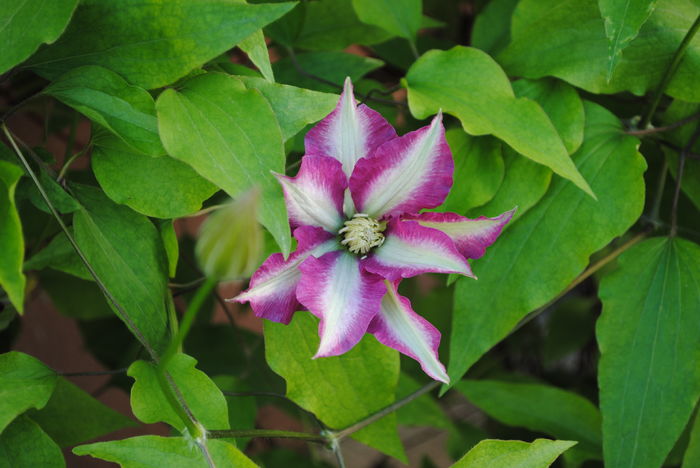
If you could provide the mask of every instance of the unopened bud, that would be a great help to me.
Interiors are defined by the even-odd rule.
[[[200,228],[199,237],[196,244],[195,253],[200,266],[207,277],[215,278],[221,280],[231,280],[249,277],[259,265],[264,243],[262,230],[257,220],[257,216],[260,194],[259,190],[251,190],[209,215]]]

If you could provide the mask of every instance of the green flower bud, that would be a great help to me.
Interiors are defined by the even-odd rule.
[[[209,215],[200,228],[199,237],[196,244],[195,253],[199,264],[207,277],[215,278],[221,280],[231,280],[249,277],[259,265],[261,258],[264,243],[262,230],[257,218],[260,194],[259,190],[251,190]]]

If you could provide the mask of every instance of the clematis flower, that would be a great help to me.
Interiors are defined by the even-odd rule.
[[[295,311],[304,308],[319,318],[320,345],[314,357],[336,356],[347,352],[369,331],[381,342],[417,360],[428,375],[445,383],[450,380],[438,358],[439,330],[413,311],[409,300],[397,292],[401,279],[429,272],[454,273],[473,277],[467,258],[480,258],[512,216],[512,210],[494,218],[469,219],[453,213],[420,213],[424,209],[436,208],[443,203],[452,185],[454,165],[439,113],[428,126],[399,137],[380,114],[364,105],[356,105],[351,82],[348,78],[336,108],[307,133],[301,167],[296,177],[276,175],[283,188],[289,216],[299,248],[285,260],[279,252],[269,257],[251,278],[250,288],[232,300],[249,303],[257,316],[287,324]]]

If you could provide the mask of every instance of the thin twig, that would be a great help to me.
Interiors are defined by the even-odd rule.
[[[661,203],[663,196],[668,169],[668,162],[666,158],[664,158],[658,181],[650,215],[650,219],[652,224],[657,229],[660,225],[660,221],[659,216]]]
[[[700,124],[691,137],[687,144],[679,154],[679,157],[676,176],[676,182],[671,212],[671,226],[669,236],[671,237],[675,237],[677,233],[677,214],[681,188],[684,173],[685,161],[687,155],[700,137]]]
[[[434,381],[427,384],[415,392],[372,414],[362,420],[343,429],[335,432],[335,435],[339,440],[353,433],[358,431],[402,407],[419,397],[431,391],[439,386],[440,382]]]
[[[667,87],[675,73],[683,57],[688,46],[700,27],[700,14],[698,16],[686,34],[678,48],[676,50],[673,57],[662,78],[655,92],[653,100],[648,112],[640,124],[640,128],[644,129],[648,127]]]
[[[699,118],[700,118],[700,111],[687,117],[665,126],[646,128],[635,130],[630,130],[625,133],[629,135],[641,137],[658,133],[669,131],[678,128]]]
[[[324,436],[319,434],[315,434],[291,431],[259,429],[252,429],[250,430],[210,430],[207,433],[210,438],[236,438],[240,437],[251,438],[286,438],[306,440],[312,442],[326,443],[328,439]]]

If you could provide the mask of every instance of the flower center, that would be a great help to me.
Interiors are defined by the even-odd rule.
[[[356,213],[352,219],[346,221],[343,228],[339,232],[342,238],[341,242],[351,253],[365,255],[373,248],[381,246],[385,239],[383,232],[386,228],[386,223],[377,221],[366,214],[360,213]]]

